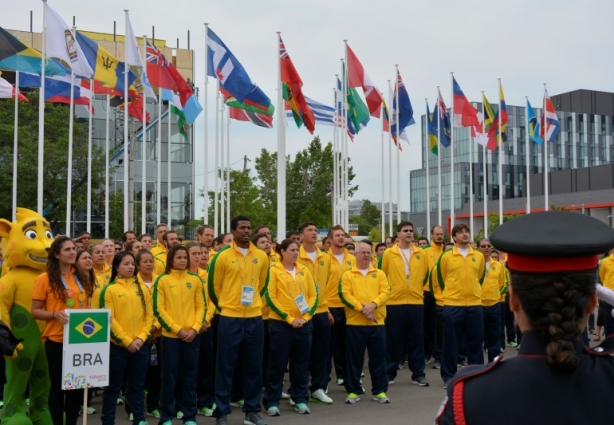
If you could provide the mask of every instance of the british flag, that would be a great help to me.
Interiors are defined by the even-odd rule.
[[[148,41],[147,40],[146,49],[146,59],[147,73],[150,83],[154,86],[171,90],[174,90],[176,86],[175,82],[169,70],[170,66],[173,66],[170,63],[160,50]]]

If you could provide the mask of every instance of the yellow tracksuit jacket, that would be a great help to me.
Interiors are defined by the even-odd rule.
[[[599,268],[599,276],[600,280],[604,287],[614,290],[614,254],[611,254],[607,257],[602,259]]]
[[[160,243],[159,243],[150,250],[151,254],[155,257],[162,253],[164,253],[164,258],[166,258],[166,256],[167,250],[165,245]]]
[[[139,273],[137,273],[137,278],[138,280],[144,288],[148,288],[148,290],[152,299],[152,307],[153,305],[153,295],[154,285],[156,280],[158,276],[154,273],[152,273],[152,280],[149,287],[148,287],[146,282],[143,279]],[[161,335],[161,326],[157,318],[154,313],[153,320],[153,326],[157,329],[153,334],[154,337],[157,337]]]
[[[315,281],[318,294],[318,304],[315,314],[328,312],[327,299],[327,292],[328,284],[331,283],[336,287],[337,283],[329,282],[331,265],[331,260],[329,255],[316,247],[316,258],[315,263],[309,256],[302,245],[300,248],[298,262],[308,268],[312,275]]]
[[[201,329],[206,312],[204,291],[201,279],[196,275],[183,270],[172,269],[169,274],[164,273],[158,277],[154,285],[153,300],[154,312],[162,328],[162,335],[167,337],[178,338],[177,334],[182,330],[188,331],[193,328],[198,334]]]
[[[315,281],[309,269],[301,264],[295,263],[295,276],[286,270],[281,262],[270,269],[269,279],[265,294],[267,302],[270,308],[269,319],[283,321],[291,325],[295,319],[303,318],[308,322],[315,313],[318,302],[318,294]],[[295,300],[302,295],[309,308],[307,312],[301,313]]]
[[[269,260],[267,255],[264,251],[257,248],[254,244],[250,243],[246,257],[240,252],[234,240],[232,244],[221,250],[209,265],[208,290],[211,300],[218,310],[221,316],[237,318],[253,318],[262,316],[262,298],[265,289],[269,271]],[[252,287],[253,293],[251,305],[241,305],[243,286]]]
[[[137,338],[141,339],[144,343],[148,339],[153,323],[153,309],[151,296],[146,286],[137,283],[138,281],[134,278],[119,278],[105,287],[100,296],[100,304],[101,308],[107,308],[111,310],[111,342],[119,346],[127,347]]]
[[[477,306],[482,304],[481,296],[482,290],[481,286],[485,275],[485,265],[484,256],[479,252],[469,247],[466,259],[459,251],[455,245],[453,248],[443,253],[440,258],[436,266],[438,282],[443,291],[444,306]]]
[[[344,302],[347,324],[349,326],[370,326],[383,325],[386,317],[386,309],[385,305],[390,296],[390,286],[384,272],[371,266],[365,277],[362,272],[356,268],[346,271],[342,276],[338,286],[338,291],[340,299]],[[377,322],[373,322],[361,314],[361,311],[364,306],[374,301],[377,306],[373,313]]]
[[[482,285],[482,306],[487,307],[493,306],[500,302],[505,286],[505,269],[502,264],[495,260],[491,259]]]
[[[429,244],[423,248],[424,251],[427,258],[428,267],[429,271],[432,271],[434,266],[436,265],[440,257],[443,252],[443,244],[439,246],[435,244]],[[424,290],[430,291],[430,287],[428,283],[424,286]]]
[[[385,250],[379,262],[379,267],[386,275],[391,288],[391,293],[387,305],[422,305],[424,301],[424,297],[423,293],[425,285],[428,285],[428,263],[426,255],[422,249],[416,246],[411,246],[411,253],[409,258],[405,259],[398,245]],[[406,268],[405,264],[409,260],[409,281],[407,281]]]
[[[344,303],[340,300],[338,287],[342,273],[356,266],[356,260],[354,256],[350,254],[348,250],[344,248],[344,256],[341,265],[334,255],[332,249],[327,253],[330,258],[330,275],[328,280],[329,284],[326,291],[327,303],[328,308],[340,308],[344,307]]]

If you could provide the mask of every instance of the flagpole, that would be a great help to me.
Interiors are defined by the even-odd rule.
[[[172,224],[172,201],[171,197],[172,191],[172,168],[171,170],[172,162],[172,152],[171,129],[172,122],[171,111],[171,101],[169,100],[167,104],[167,115],[168,113],[167,122],[167,221],[168,229],[173,229]]]
[[[162,146],[162,103],[161,88],[158,88],[158,122],[157,147],[156,152],[157,156],[156,163],[156,170],[157,175],[156,188],[156,226],[161,223],[161,183],[162,179],[161,168]]]
[[[503,148],[502,125],[502,111],[501,88],[501,78],[498,78],[500,91],[499,102],[498,127],[498,138],[499,136],[498,145],[498,154],[499,158],[498,165],[498,175],[499,197],[499,225],[503,224],[503,175],[502,177],[503,169]]]
[[[230,186],[231,182],[230,177],[230,108],[227,108],[226,121],[226,136],[227,150],[226,148],[227,156],[226,164],[227,176],[226,180],[227,182],[227,193],[226,200],[227,204],[226,213],[226,218],[227,230],[228,234],[231,231],[230,226],[231,217],[230,204]]]
[[[339,136],[338,127],[341,119],[337,104],[338,92],[337,85],[339,80],[338,78],[338,74],[335,75],[334,101],[335,113],[337,116],[337,122],[334,123],[333,144],[334,163],[333,178],[333,199],[332,203],[333,209],[333,215],[332,226],[339,224],[338,211],[339,176],[339,161],[338,152]]]
[[[218,175],[219,163],[219,107],[220,99],[219,80],[217,80],[216,100],[215,117],[215,157],[214,190],[214,233],[218,235],[224,232],[220,230],[219,223],[219,217],[218,213],[219,209],[218,201],[219,197],[219,179]]]
[[[544,84],[544,99],[542,113],[543,120],[544,148],[544,191],[545,211],[549,211],[549,182],[548,175],[549,171],[548,150],[547,146],[548,142],[548,138],[546,120],[546,104],[545,102],[547,90],[546,89],[546,83],[542,83]]]
[[[344,151],[343,158],[343,170],[342,175],[343,185],[342,183],[343,191],[342,195],[343,199],[342,208],[343,226],[346,232],[348,232],[349,223],[348,210],[348,141],[347,130],[343,136],[343,147]],[[348,82],[349,80],[347,66],[347,39],[344,39],[344,46],[345,44],[343,63],[343,86],[344,94],[343,98],[344,116],[346,119],[346,128],[347,126],[347,114],[348,108],[347,99],[349,91]],[[358,127],[355,132],[358,133]]]
[[[385,242],[385,170],[385,156],[384,125],[384,121],[382,118],[381,150],[381,208],[381,242]],[[388,117],[388,131],[390,131],[390,117]],[[384,93],[381,93],[382,98],[384,98]],[[385,112],[382,108],[382,114]]]
[[[441,142],[441,106],[439,101],[441,96],[440,91],[440,86],[437,86],[438,93],[438,97],[436,105],[437,109],[437,120],[438,124],[437,129],[437,135],[438,153],[437,157],[438,177],[438,225],[439,225],[445,228],[443,224],[442,211],[442,193],[441,170],[441,155],[440,151],[442,146]]]
[[[425,155],[426,159],[426,202],[427,210],[426,218],[427,228],[430,232],[431,225],[430,214],[430,183],[429,166],[430,168],[429,159],[429,154],[430,150],[429,143],[429,125],[428,102],[428,98],[425,98],[425,103],[427,112],[426,117],[426,126],[427,130],[426,135],[426,144],[425,142],[426,151]],[[410,204],[411,206],[411,199]]]
[[[453,228],[455,219],[455,207],[454,203],[455,199],[454,168],[454,120],[452,120],[451,130],[450,145],[450,151],[451,155],[450,164],[450,227]],[[453,82],[454,74],[452,71],[451,73],[452,99],[454,99]],[[454,100],[452,103],[452,107],[454,107]]]
[[[129,141],[128,124],[129,119],[128,116],[128,105],[129,101],[128,88],[128,68],[127,64],[124,73],[124,130],[123,134],[124,136],[124,159],[123,163],[124,173],[124,185],[123,183],[124,191],[124,232],[130,229],[129,215],[129,193],[128,195],[129,187],[129,164],[128,145]],[[125,8],[125,34],[128,34],[128,14],[129,10]]]
[[[220,210],[220,232],[222,233],[226,232],[226,219],[225,207],[226,202],[225,189],[226,185],[225,172],[225,146],[224,123],[225,108],[224,107],[224,100],[220,104],[219,118],[220,124],[220,175],[221,182],[220,191],[220,199],[221,203]]]
[[[14,118],[14,127],[13,172],[12,197],[12,220],[15,221],[16,219],[17,198],[18,166],[18,115],[19,89],[19,71],[15,71],[15,95]]]
[[[388,169],[389,173],[388,180],[389,184],[388,191],[389,197],[388,201],[389,207],[388,215],[389,219],[389,226],[388,224],[389,231],[388,235],[392,237],[393,231],[393,223],[392,187],[392,182],[393,178],[392,173],[392,136],[393,122],[391,122],[390,127],[389,139],[388,150]],[[388,80],[389,93],[390,95],[390,80]],[[394,97],[391,103],[394,108]],[[398,142],[398,135],[397,137],[397,144]]]
[[[487,185],[487,166],[486,145],[482,146],[483,178],[483,214],[484,212],[483,221],[483,231],[485,239],[488,237],[488,227],[487,204],[488,200]],[[482,133],[485,134],[486,133],[485,126],[485,109],[484,100],[485,98],[484,91],[482,91],[482,128]]]
[[[526,101],[525,114],[525,125],[526,129],[525,134],[525,151],[526,173],[525,181],[526,187],[526,199],[527,197],[526,206],[526,214],[530,214],[531,210],[530,201],[530,155],[529,128],[528,103],[528,96],[525,96]]]
[[[474,209],[473,200],[474,202],[473,194],[474,190],[473,183],[473,169],[474,149],[474,145],[475,141],[470,140],[469,145],[469,152],[470,156],[469,167],[469,194],[470,216],[469,223],[470,231],[470,235],[471,241],[473,241],[474,233]]]
[[[71,70],[70,100],[69,107],[69,130],[68,153],[67,176],[67,190],[66,213],[66,227],[65,234],[71,237],[71,220],[72,198],[72,179],[73,147],[74,105],[74,90],[75,74]],[[73,35],[74,37],[75,27],[73,27]]]
[[[398,64],[395,64],[397,78],[396,87],[397,85],[396,108],[397,137],[396,156],[397,185],[397,223],[401,223],[401,191],[400,187],[401,183],[400,172],[401,174],[400,165],[400,153],[401,133],[399,115],[400,117],[399,104],[399,94],[400,90],[399,83],[399,77]]]
[[[344,120],[344,130],[341,141],[341,162],[340,191],[340,223],[344,228],[347,233],[348,230],[346,226],[345,205],[346,198],[345,197],[346,190],[345,183],[346,183],[345,176],[347,170],[346,166],[347,144],[348,112],[347,104],[348,90],[347,83],[348,85],[348,79],[346,66],[347,62],[347,40],[343,40],[344,44],[344,56],[341,60],[342,66],[342,112]]]
[[[205,23],[205,56],[204,54],[205,62],[204,91],[204,165],[204,184],[203,188],[204,196],[204,224],[209,224],[209,204],[208,181],[208,150],[209,152],[208,143],[208,23]]]
[[[92,151],[93,115],[93,103],[94,81],[93,76],[90,80],[89,108],[88,139],[88,156],[87,179],[87,197],[86,220],[86,231],[91,234],[91,214],[92,192]]]
[[[142,130],[142,178],[141,201],[141,234],[146,234],[146,221],[147,181],[146,176],[147,172],[146,167],[146,153],[147,133],[146,110],[146,102],[145,87],[142,83],[143,91],[143,107]],[[146,49],[147,35],[143,35],[143,59],[144,67],[146,67]],[[141,73],[141,80],[143,74],[147,71],[144,68]]]
[[[45,123],[44,119],[45,101],[45,91],[46,39],[46,15],[47,8],[46,6],[47,0],[43,0],[43,24],[42,41],[41,80],[41,85],[39,93],[38,140],[38,157],[37,162],[38,166],[37,181],[37,211],[41,216],[43,213],[43,195],[44,173],[44,131]]]
[[[105,131],[105,217],[104,221],[105,233],[105,238],[109,238],[109,204],[110,200],[109,187],[109,136],[110,114],[110,96],[108,93],[106,96],[106,108]]]

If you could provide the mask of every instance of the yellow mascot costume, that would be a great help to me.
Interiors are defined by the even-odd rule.
[[[15,336],[24,342],[17,347],[12,357],[6,357],[6,382],[4,396],[4,407],[2,413],[2,424],[17,425],[51,425],[52,421],[48,408],[48,398],[50,387],[47,358],[41,338],[43,326],[32,318],[31,313],[33,287],[35,279],[46,270],[48,251],[53,240],[50,225],[44,218],[37,213],[24,208],[17,208],[16,221],[12,222],[0,218],[0,235],[3,239],[3,248],[4,264],[9,270],[0,277],[0,309],[1,319],[8,325]],[[26,409],[25,397],[28,382],[30,403],[28,416]]]

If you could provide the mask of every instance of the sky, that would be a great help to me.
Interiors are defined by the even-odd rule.
[[[502,79],[507,105],[523,105],[527,95],[534,106],[540,105],[543,94],[543,83],[547,83],[550,95],[581,89],[614,92],[612,41],[614,37],[614,2],[610,0],[543,0],[539,1],[447,0],[381,0],[377,1],[357,0],[210,0],[206,1],[108,0],[101,2],[70,0],[49,0],[49,4],[70,24],[74,15],[78,29],[112,33],[114,20],[121,35],[124,31],[124,9],[129,9],[134,34],[150,36],[154,25],[156,38],[165,39],[168,46],[187,48],[187,31],[191,37],[190,46],[195,52],[195,83],[203,93],[205,74],[205,21],[211,27],[244,66],[251,78],[275,103],[278,74],[278,54],[277,31],[281,32],[286,48],[304,83],[304,93],[315,100],[333,106],[334,75],[340,73],[340,60],[344,54],[343,39],[347,41],[380,91],[387,93],[387,81],[395,79],[395,63],[398,65],[413,106],[416,124],[407,129],[410,142],[400,154],[401,172],[401,209],[409,210],[409,173],[421,165],[419,116],[425,113],[425,97],[432,107],[439,85],[447,105],[451,103],[451,71],[470,101],[480,101],[482,90],[493,104],[498,101],[498,78]],[[359,188],[353,199],[369,199],[374,202],[381,202],[381,120],[373,119],[349,146],[349,154]],[[241,169],[244,154],[253,161],[263,149],[277,151],[277,131],[234,121],[230,125],[231,161],[232,169]],[[5,8],[0,16],[0,27],[28,31],[33,10],[33,31],[41,32],[43,3],[39,0],[20,0],[19,7]],[[209,78],[209,156],[204,153],[204,116],[199,117],[195,129],[196,159],[196,187],[204,187],[204,161],[208,157],[209,170],[213,170],[214,110],[214,81]],[[292,155],[307,147],[312,138],[308,131],[289,122],[286,130],[287,154]],[[315,133],[325,142],[332,141],[333,127],[317,126]],[[200,217],[203,203],[198,202],[196,215]],[[393,193],[397,194],[395,176]]]

